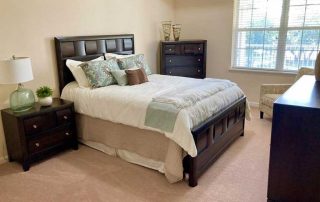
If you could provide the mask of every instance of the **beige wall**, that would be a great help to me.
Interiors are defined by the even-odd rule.
[[[229,71],[231,64],[232,31],[233,15],[233,0],[176,0],[175,23],[182,23],[182,38],[195,39],[208,39],[208,50],[207,54],[208,58],[207,65],[207,77],[213,77],[226,78],[237,82],[244,91],[251,102],[258,102],[260,84],[265,83],[292,83],[295,76],[291,75],[264,73]]]
[[[17,56],[29,56],[32,60],[34,75],[34,80],[24,85],[34,90],[41,85],[48,85],[53,87],[57,97],[57,77],[53,38],[55,36],[91,35],[108,34],[118,34],[131,33],[135,34],[135,38],[136,52],[145,53],[148,61],[155,70],[157,61],[158,44],[160,39],[159,25],[162,20],[174,19],[174,0],[71,0],[30,0],[26,1],[16,0],[0,0],[0,58],[7,58],[14,54]],[[7,107],[8,98],[11,91],[15,90],[15,85],[0,85],[0,109]],[[3,133],[3,129],[0,121],[0,163],[6,153],[5,149]]]
[[[254,102],[258,102],[259,87],[260,83],[290,83],[293,79],[292,75],[269,74],[229,71],[231,56],[232,21],[233,1],[229,0],[103,0],[74,0],[70,1],[62,0],[30,0],[26,1],[16,0],[0,0],[0,7],[0,51],[0,58],[7,58],[14,54],[18,56],[28,56],[32,58],[33,69],[35,79],[25,85],[34,90],[41,85],[49,85],[55,89],[55,95],[58,96],[57,87],[56,64],[52,37],[59,36],[111,34],[131,33],[135,34],[136,51],[146,54],[147,59],[155,72],[157,62],[158,44],[160,37],[159,25],[162,20],[175,20],[175,22],[183,24],[182,38],[194,39],[201,38],[208,40],[208,52],[207,75],[211,77],[217,77],[230,79],[238,83],[245,92],[250,100]],[[0,85],[0,109],[7,107],[9,94],[15,89],[15,85]],[[0,121],[0,162],[6,152],[4,141],[2,124]]]

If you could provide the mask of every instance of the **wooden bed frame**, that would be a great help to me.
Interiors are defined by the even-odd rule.
[[[183,161],[184,172],[189,174],[189,186],[193,187],[197,185],[197,181],[199,177],[227,148],[238,137],[244,135],[245,113],[246,98],[243,97],[226,108],[203,122],[191,130],[194,138],[198,153],[197,157],[186,156]],[[134,35],[130,34],[123,35],[86,36],[66,37],[56,37],[55,41],[60,93],[65,85],[74,80],[73,76],[65,64],[67,59],[72,59],[82,61],[90,60],[104,55],[105,52],[120,54],[134,54]]]

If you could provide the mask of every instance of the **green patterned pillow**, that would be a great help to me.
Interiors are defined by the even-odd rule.
[[[148,75],[152,74],[152,73],[149,66],[145,60],[144,55],[142,54],[136,54],[138,55],[134,55],[127,57],[123,58],[119,58],[117,59],[120,69],[124,70],[134,68],[144,68],[147,74]]]
[[[80,66],[83,70],[87,78],[89,83],[92,88],[97,88],[106,86],[111,85],[116,83],[115,79],[109,71],[120,70],[115,58],[110,58],[110,59],[102,61],[92,61],[81,64]]]
[[[128,84],[127,76],[125,70],[114,70],[116,71],[111,71],[111,73],[116,80],[117,82],[120,86],[124,86]]]
[[[108,58],[105,60],[108,70],[111,71],[120,70],[119,66],[117,62],[117,59],[114,57],[110,58]]]

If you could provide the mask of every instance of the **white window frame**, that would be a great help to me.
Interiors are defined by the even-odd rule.
[[[231,66],[231,70],[249,71],[262,72],[267,72],[290,73],[294,73],[299,70],[288,70],[284,69],[284,65],[287,34],[289,30],[306,30],[319,29],[320,31],[320,26],[296,27],[292,28],[288,27],[289,16],[290,6],[290,0],[283,0],[281,16],[280,21],[280,28],[238,28],[239,22],[239,4],[238,6],[240,0],[234,0],[234,5],[233,14],[234,12],[233,21],[232,45]],[[237,66],[235,65],[237,54],[236,54],[238,39],[238,33],[242,31],[260,31],[258,30],[279,31],[278,40],[277,54],[276,59],[276,64],[275,68],[263,68],[245,67]],[[300,55],[301,57],[301,49],[300,51]],[[299,64],[300,62],[300,57],[299,58]],[[304,14],[304,19],[306,16]],[[318,50],[320,48],[318,45]]]

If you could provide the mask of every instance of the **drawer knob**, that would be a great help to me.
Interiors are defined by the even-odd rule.
[[[198,69],[198,73],[200,73],[200,69]]]
[[[202,61],[200,60],[202,59],[198,59],[198,62]]]
[[[170,70],[169,74],[172,74]]]
[[[170,47],[169,51],[173,51],[172,50]]]
[[[40,143],[35,143],[35,146],[38,147],[40,146]]]
[[[37,125],[35,123],[33,126],[34,129],[37,129]]]
[[[198,48],[199,52],[201,49],[202,48]]]
[[[68,136],[71,134],[68,132],[66,132],[65,135]]]
[[[63,117],[66,121],[68,118],[68,116],[63,116]]]
[[[169,60],[169,63],[173,62],[171,61],[173,60]]]

